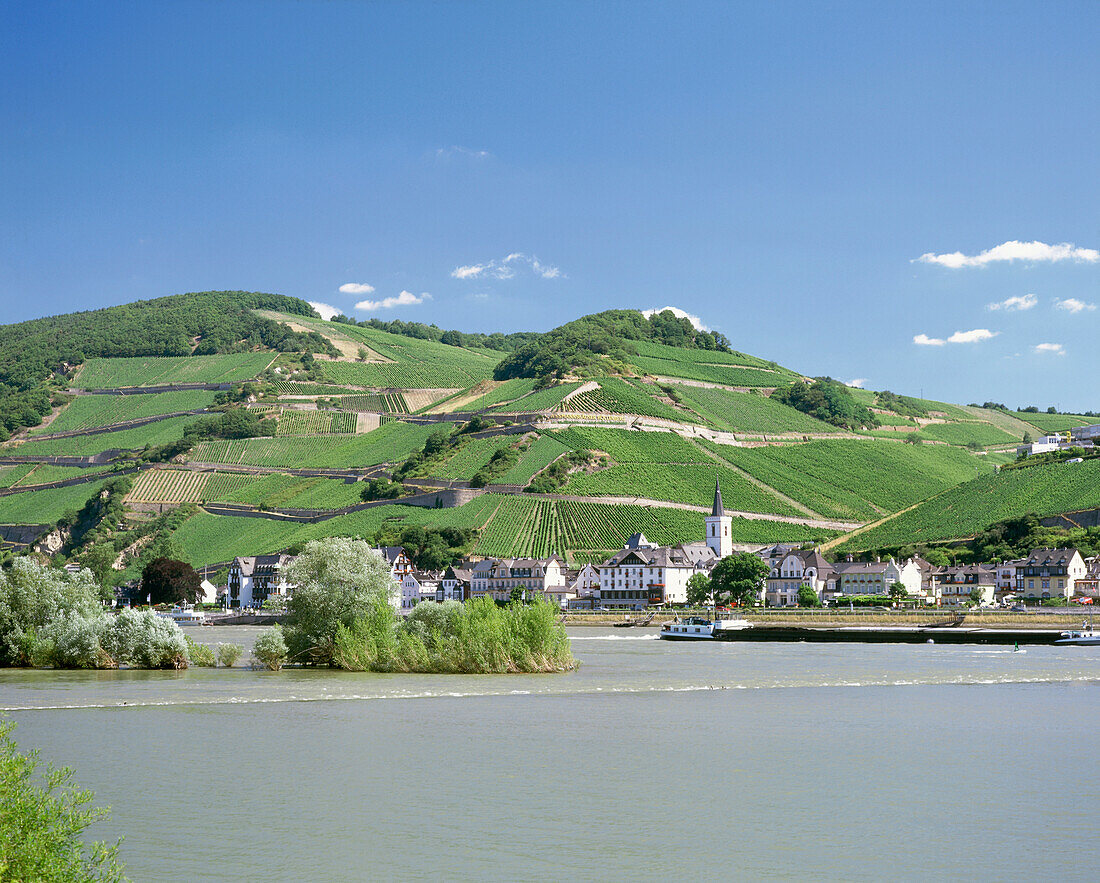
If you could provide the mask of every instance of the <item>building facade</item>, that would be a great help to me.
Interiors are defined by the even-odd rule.
[[[294,556],[274,554],[259,556],[244,556],[235,558],[228,568],[227,593],[227,606],[231,609],[261,608],[265,600],[273,593],[288,597],[292,592],[293,587],[286,582],[285,569],[294,560]]]
[[[791,551],[773,563],[767,579],[765,596],[766,604],[772,606],[792,606],[798,604],[798,593],[803,585],[812,589],[819,600],[836,595],[836,573],[833,566],[815,549],[807,551]]]
[[[1017,592],[1027,598],[1044,599],[1059,597],[1068,599],[1073,596],[1076,581],[1086,577],[1087,569],[1083,558],[1076,548],[1035,549],[1016,569],[1017,581]]]

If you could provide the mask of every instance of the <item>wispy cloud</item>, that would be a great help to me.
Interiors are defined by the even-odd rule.
[[[1029,293],[1022,296],[1016,296],[1010,297],[1003,301],[988,304],[987,308],[992,311],[1002,310],[1007,311],[1022,311],[1029,310],[1036,306],[1038,302],[1037,296]]]
[[[1063,344],[1058,343],[1040,343],[1033,348],[1035,353],[1040,354],[1049,354],[1063,356],[1066,354]]]
[[[331,305],[321,302],[308,301],[309,305],[320,315],[323,320],[327,321],[331,320],[334,316],[341,314],[341,310]]]
[[[438,148],[435,152],[435,157],[440,160],[447,160],[455,158],[464,158],[474,160],[483,160],[491,158],[492,154],[488,150],[470,148],[459,145],[454,145]]]
[[[939,254],[925,253],[914,261],[936,264],[953,269],[967,267],[984,266],[991,263],[1020,261],[1033,262],[1056,262],[1068,260],[1093,263],[1100,261],[1100,251],[1088,248],[1081,248],[1072,243],[1065,243],[1050,245],[1039,241],[1023,242],[1016,240],[1011,240],[972,256],[958,252]]]
[[[981,342],[995,337],[1000,332],[995,332],[988,329],[974,329],[967,331],[955,331],[948,339],[933,338],[923,333],[915,335],[913,341],[916,345],[929,346],[943,346],[947,344],[960,344]]]
[[[543,263],[537,257],[518,252],[513,252],[500,261],[495,259],[488,262],[458,266],[450,273],[453,278],[464,279],[494,278],[500,280],[507,280],[515,277],[517,266],[526,266],[537,276],[546,279],[560,278],[563,274],[558,267]]]
[[[400,306],[416,305],[432,299],[431,295],[425,292],[418,296],[404,289],[399,295],[387,297],[377,301],[366,300],[356,303],[355,307],[357,310],[372,311],[383,309],[388,309]]]
[[[867,378],[855,378],[846,382],[846,386],[853,388],[862,389],[867,381]]]
[[[1060,299],[1055,301],[1055,308],[1074,314],[1084,311],[1095,311],[1097,308],[1097,304],[1085,302],[1075,298]]]
[[[667,310],[671,311],[676,317],[688,319],[696,330],[703,331],[710,331],[709,327],[705,325],[699,317],[689,313],[680,308],[672,306],[667,306],[659,309],[648,309],[640,311],[644,317],[649,318],[654,315]]]
[[[357,295],[373,294],[376,289],[371,285],[364,283],[353,283],[349,282],[341,285],[338,290],[342,293]]]

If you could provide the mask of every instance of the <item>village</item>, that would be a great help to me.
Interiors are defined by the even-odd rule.
[[[487,596],[499,602],[544,598],[565,611],[641,611],[689,604],[688,582],[697,574],[708,576],[720,560],[737,552],[731,540],[731,516],[726,514],[717,480],[711,513],[703,518],[700,541],[668,546],[653,544],[640,532],[625,539],[622,549],[601,563],[569,568],[566,559],[556,554],[540,558],[467,558],[439,572],[419,571],[401,546],[376,549],[389,567],[393,585],[391,600],[398,612],[406,614],[422,602],[466,601]],[[1086,558],[1075,548],[1035,548],[1026,557],[1005,561],[937,566],[916,555],[902,560],[854,561],[850,555],[830,563],[820,549],[781,543],[751,549],[767,568],[756,602],[766,607],[806,606],[811,592],[813,606],[846,606],[881,599],[881,605],[959,608],[968,607],[1004,607],[1055,601],[1090,604],[1100,596],[1100,556]],[[273,601],[294,595],[284,573],[294,556],[276,554],[234,558],[224,587],[204,582],[204,601],[238,612],[280,607]]]

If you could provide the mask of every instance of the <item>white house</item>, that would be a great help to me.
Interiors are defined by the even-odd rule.
[[[820,599],[834,595],[836,588],[836,573],[833,566],[815,549],[807,551],[791,551],[774,563],[767,579],[765,596],[767,604],[773,606],[788,606],[798,604],[798,590],[804,585],[809,586]]]
[[[436,601],[441,581],[437,575],[426,572],[413,570],[405,574],[401,581],[400,609],[402,613],[406,613],[423,601]]]
[[[259,608],[270,594],[291,595],[293,588],[285,579],[285,569],[294,560],[294,556],[279,554],[257,556],[236,557],[228,568],[227,593],[228,605],[230,609]]]
[[[1026,456],[1060,450],[1060,447],[1067,444],[1066,439],[1058,435],[1046,435],[1031,443],[1017,446],[1017,456]]]

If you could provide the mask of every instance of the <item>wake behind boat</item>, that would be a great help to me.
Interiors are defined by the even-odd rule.
[[[725,631],[733,631],[752,628],[752,623],[743,619],[710,619],[702,617],[692,617],[682,620],[677,620],[665,623],[660,630],[659,638],[666,640],[713,640],[718,633]]]

